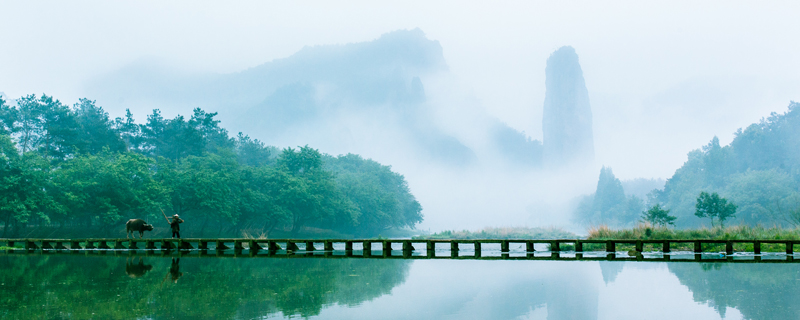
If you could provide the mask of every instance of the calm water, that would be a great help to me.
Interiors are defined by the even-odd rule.
[[[59,254],[8,254],[0,256],[0,319],[275,319],[290,318],[333,319],[724,319],[800,319],[800,264],[598,261],[513,261],[291,258],[238,258],[184,257],[179,259],[159,256],[131,257],[109,255]]]

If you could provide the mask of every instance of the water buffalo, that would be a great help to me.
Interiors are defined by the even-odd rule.
[[[142,219],[130,219],[126,224],[126,237],[129,238],[132,233],[136,231],[140,232],[140,238],[143,238],[144,231],[151,231],[155,228],[152,225],[148,224]]]

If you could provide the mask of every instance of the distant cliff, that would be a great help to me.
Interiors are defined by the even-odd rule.
[[[576,52],[571,46],[564,46],[555,51],[547,60],[546,73],[546,94],[543,115],[543,133],[544,161],[547,166],[554,166],[575,163],[591,163],[594,158],[594,147],[592,125],[592,115],[588,93]]]

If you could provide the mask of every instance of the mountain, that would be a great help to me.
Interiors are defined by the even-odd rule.
[[[288,57],[271,61],[236,73],[226,74],[204,74],[181,71],[160,62],[144,59],[90,82],[87,86],[87,95],[115,114],[122,114],[129,107],[139,120],[156,107],[167,114],[176,113],[187,114],[192,108],[199,107],[211,112],[218,112],[223,124],[232,132],[242,132],[267,143],[281,147],[308,144],[332,154],[355,152],[391,163],[410,161],[421,163],[433,162],[449,166],[463,166],[475,163],[482,153],[495,153],[508,162],[535,167],[541,160],[541,143],[483,113],[466,123],[453,123],[453,118],[441,112],[442,102],[431,102],[430,95],[441,95],[445,90],[431,90],[427,83],[449,83],[443,87],[451,86],[453,81],[438,41],[428,39],[421,29],[392,31],[372,41],[346,44],[306,47]],[[467,127],[461,134],[448,129],[448,125]],[[488,141],[488,149],[478,141]]]
[[[544,160],[547,165],[556,166],[578,162],[585,164],[592,163],[594,156],[594,147],[592,125],[592,114],[587,90],[577,54],[571,46],[564,46],[553,52],[547,61],[546,72],[546,92],[543,116],[543,136]]]

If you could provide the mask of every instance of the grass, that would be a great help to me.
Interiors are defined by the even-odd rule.
[[[576,234],[554,227],[543,228],[539,227],[534,228],[524,227],[506,227],[500,228],[488,227],[478,231],[471,231],[467,230],[457,231],[452,231],[448,230],[432,234],[417,236],[412,239],[416,240],[435,239],[530,239],[534,240],[539,239],[575,239],[579,237]]]
[[[654,226],[647,224],[640,224],[631,229],[622,229],[618,230],[612,229],[604,225],[590,228],[587,239],[592,240],[625,239],[623,240],[669,240],[678,239],[719,240],[800,240],[800,229],[786,229],[778,227],[766,228],[760,225],[751,227],[746,225],[722,227],[691,229],[675,229],[666,227]]]

